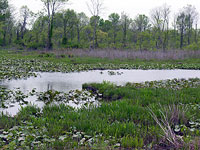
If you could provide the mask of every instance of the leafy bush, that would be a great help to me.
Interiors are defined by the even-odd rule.
[[[200,44],[198,43],[193,43],[185,47],[186,50],[200,50]]]
[[[45,46],[40,43],[36,42],[31,42],[27,44],[26,47],[30,49],[35,49],[35,50],[39,48],[43,47]]]

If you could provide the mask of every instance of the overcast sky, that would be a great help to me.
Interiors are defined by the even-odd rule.
[[[105,8],[101,16],[102,17],[106,19],[107,19],[108,15],[114,12],[121,14],[123,11],[128,14],[131,18],[133,18],[138,14],[147,14],[145,15],[149,16],[150,9],[151,10],[156,7],[161,6],[166,3],[167,5],[171,6],[171,16],[172,16],[180,10],[180,9],[188,4],[194,5],[197,9],[198,12],[200,12],[200,1],[198,0],[104,0],[104,8]],[[23,5],[27,5],[32,11],[36,12],[42,9],[43,8],[42,4],[40,0],[9,0],[12,5],[16,8],[18,9]],[[69,2],[67,6],[66,4],[66,8],[74,9],[77,12],[85,12],[89,17],[90,15],[86,3],[91,1],[89,0],[69,0]]]

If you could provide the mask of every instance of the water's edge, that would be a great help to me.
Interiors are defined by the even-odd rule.
[[[164,80],[178,78],[176,79],[200,78],[200,70],[129,70],[121,69],[119,70],[98,70],[81,72],[67,73],[53,72],[55,73],[47,73],[37,72],[38,77],[31,77],[27,79],[22,79],[0,82],[0,86],[6,87],[7,89],[14,90],[19,87],[23,93],[27,93],[34,89],[38,92],[44,92],[48,90],[54,90],[67,93],[72,90],[82,90],[82,84],[87,83],[101,83],[104,81],[109,81],[114,83],[118,85],[124,85],[128,82],[136,82],[138,83],[147,81]],[[15,106],[11,108],[2,110],[0,107],[0,111],[7,112],[13,115],[17,112],[20,106],[15,104]],[[42,108],[43,104],[40,102],[38,102],[36,97],[28,97],[28,101],[37,105]]]

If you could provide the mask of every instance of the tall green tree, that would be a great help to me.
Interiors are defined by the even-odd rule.
[[[69,1],[67,0],[41,0],[41,1],[44,5],[47,13],[48,19],[48,36],[47,47],[49,50],[52,49],[52,45],[53,47],[52,43],[53,29],[54,16],[56,12],[61,6],[67,2]]]
[[[67,32],[68,34],[77,23],[77,16],[75,11],[73,10],[68,9],[68,10],[62,12],[62,19],[63,25],[62,23],[63,29],[63,37],[62,44],[66,45],[68,41]]]
[[[134,18],[135,29],[141,32],[145,31],[150,28],[150,23],[149,19],[146,15],[142,14],[138,14],[140,15],[136,16],[135,20]]]
[[[89,23],[89,19],[86,15],[85,13],[81,12],[82,13],[78,13],[77,16],[77,21],[76,25],[77,31],[77,39],[79,45],[80,43],[80,34],[84,27],[88,25]]]
[[[92,39],[93,43],[92,48],[94,49],[98,47],[98,38],[97,31],[99,27],[100,17],[98,16],[92,16],[90,19],[90,24],[93,29],[93,41]]]
[[[8,4],[8,0],[0,0],[0,22],[3,21],[5,21],[7,10],[9,6]]]
[[[8,7],[9,9],[8,1],[6,0],[0,0],[0,45],[4,45],[3,46],[5,45],[6,32],[5,27],[6,29],[6,24],[5,24],[7,16],[8,17],[9,17],[8,14]]]
[[[127,14],[123,12],[121,15],[121,21],[120,19],[123,33],[123,37],[122,42],[124,49],[127,45],[127,32],[129,28],[132,21]]]
[[[139,43],[139,47],[141,51],[142,49],[142,43],[144,43],[143,39],[144,41],[146,38],[144,37],[147,37],[147,32],[146,34],[142,32],[146,32],[145,31],[150,29],[151,25],[149,19],[146,15],[142,14],[138,14],[140,15],[137,15],[132,24],[132,28],[133,32],[137,33],[137,43]]]
[[[109,20],[112,24],[113,38],[113,42],[115,46],[116,43],[117,32],[119,29],[120,18],[119,14],[115,13],[113,13],[109,15]]]

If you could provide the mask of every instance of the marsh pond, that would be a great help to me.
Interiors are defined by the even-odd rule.
[[[40,72],[36,73],[38,77],[30,77],[26,79],[11,80],[7,80],[0,82],[1,86],[12,91],[16,91],[17,90],[21,92],[26,94],[34,89],[34,91],[39,92],[45,92],[49,90],[61,92],[68,93],[73,90],[82,90],[82,85],[85,83],[101,83],[104,81],[108,81],[116,84],[117,85],[124,85],[128,82],[133,83],[139,83],[147,81],[154,81],[171,79],[175,79],[175,78],[179,79],[200,78],[200,70],[129,70],[122,69],[118,70],[97,70],[81,72],[67,73],[53,72],[55,73],[44,73]],[[4,108],[0,108],[0,111],[6,112],[12,115],[15,115],[21,107],[18,103],[13,103],[11,107]],[[29,103],[38,105],[39,107],[43,107],[44,103],[40,101],[37,101],[38,97],[39,96],[33,95],[25,97],[25,98]],[[76,107],[76,103],[69,102],[68,104],[72,106]]]

